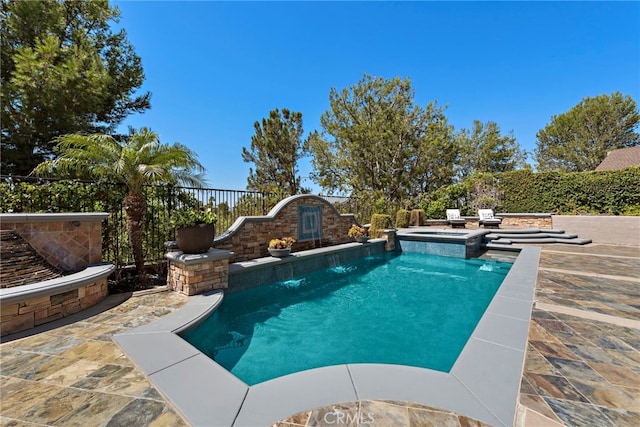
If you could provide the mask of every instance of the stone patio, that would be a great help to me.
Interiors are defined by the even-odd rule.
[[[535,304],[530,325],[528,347],[521,386],[520,405],[515,423],[519,426],[635,426],[640,425],[640,247],[632,247],[593,244],[585,246],[543,245]],[[171,292],[153,294],[132,296],[126,294],[112,295],[95,307],[53,324],[27,331],[21,335],[5,337],[0,348],[0,425],[163,426],[188,425],[112,340],[113,335],[153,321],[178,309],[188,301],[188,297]],[[467,417],[437,408],[405,402],[360,400],[322,408],[313,408],[277,423],[278,427],[291,426],[338,425],[339,416],[351,425],[391,426],[400,425],[422,426],[433,425],[483,425]]]

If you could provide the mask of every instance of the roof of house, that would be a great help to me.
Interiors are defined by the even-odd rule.
[[[607,157],[596,167],[595,171],[612,170],[618,170],[627,168],[633,166],[640,166],[640,146],[633,146],[635,147],[630,147],[614,150],[608,153]]]

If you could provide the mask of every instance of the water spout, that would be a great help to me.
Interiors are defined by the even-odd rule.
[[[326,255],[327,261],[328,266],[333,267],[334,267],[341,264],[340,255],[337,253],[334,253]]]
[[[279,265],[275,267],[275,274],[277,281],[282,281],[290,279],[294,276],[292,263],[287,263],[285,264]]]

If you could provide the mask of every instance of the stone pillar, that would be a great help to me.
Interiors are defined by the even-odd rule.
[[[228,287],[228,273],[229,259],[234,254],[229,251],[211,248],[207,253],[199,254],[184,254],[182,251],[170,252],[165,255],[168,260],[168,266],[167,283],[173,290],[189,296],[199,294],[216,289],[224,289]]]
[[[382,238],[386,239],[385,247],[385,251],[389,252],[391,251],[395,251],[395,245],[396,235],[397,229],[386,229],[382,231]]]

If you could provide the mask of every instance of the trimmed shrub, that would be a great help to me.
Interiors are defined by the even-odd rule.
[[[373,214],[371,220],[371,224],[369,230],[369,234],[370,238],[377,238],[381,237],[382,232],[384,229],[388,229],[392,227],[392,219],[391,215],[385,214]]]
[[[411,211],[410,218],[410,224],[416,226],[420,226],[425,224],[425,211],[422,209],[414,209]]]
[[[405,228],[409,226],[411,215],[409,211],[405,209],[401,209],[397,211],[396,216],[395,227],[398,228]]]

